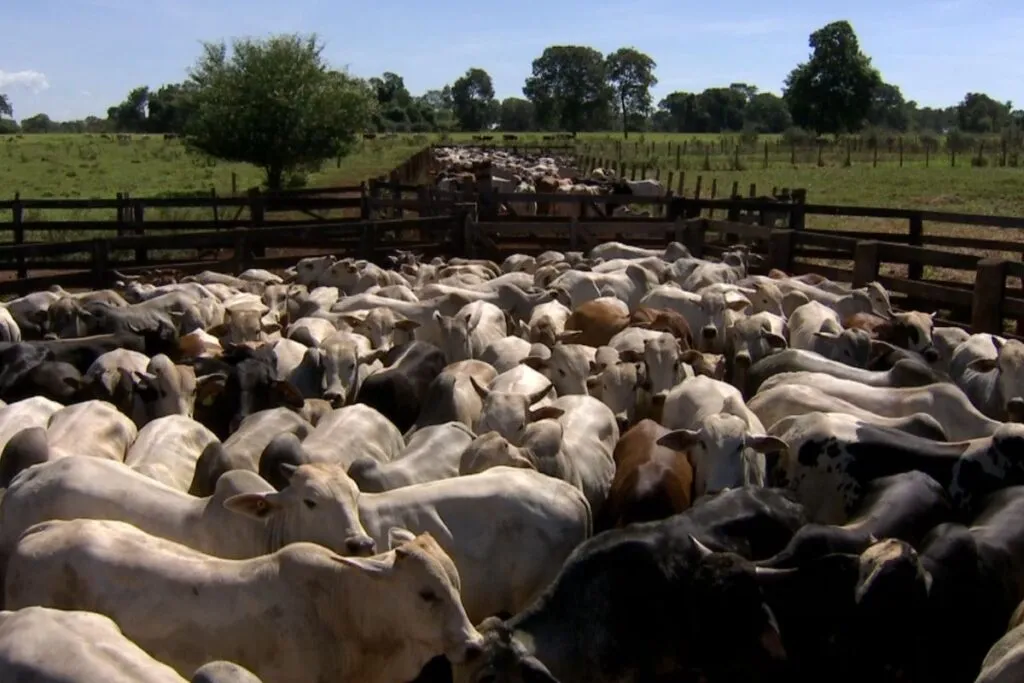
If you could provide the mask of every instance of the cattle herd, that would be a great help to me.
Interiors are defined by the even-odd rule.
[[[452,680],[466,683],[936,681],[1024,681],[1024,347],[1019,341],[936,326],[929,312],[894,310],[886,289],[758,270],[758,256],[738,247],[713,260],[693,258],[679,242],[655,251],[610,241],[589,251],[510,256],[502,262],[393,253],[386,268],[354,258],[310,257],[284,272],[202,273],[159,285],[124,276],[113,289],[70,293],[54,285],[0,306],[0,583],[0,682],[360,683]]]
[[[596,168],[581,174],[571,159],[518,154],[502,149],[487,149],[468,147],[442,147],[433,149],[433,162],[436,169],[434,179],[437,190],[459,193],[479,192],[481,171],[487,168],[491,186],[497,193],[544,194],[552,193],[594,197],[594,210],[604,216],[647,216],[650,212],[642,212],[623,202],[625,198],[664,197],[666,189],[659,180],[651,179],[630,180],[619,176],[609,169]],[[530,200],[518,201],[512,200],[499,207],[502,212],[522,216],[550,216],[579,217],[581,204]]]

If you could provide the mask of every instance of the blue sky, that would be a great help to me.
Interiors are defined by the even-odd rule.
[[[748,0],[694,3],[677,0],[576,0],[497,2],[474,0],[385,0],[353,2],[346,0],[12,0],[5,2],[0,25],[0,92],[8,93],[19,119],[44,111],[57,120],[102,114],[135,86],[181,81],[199,52],[200,41],[283,32],[317,32],[327,43],[326,56],[334,64],[366,78],[389,70],[402,75],[413,94],[451,82],[471,66],[483,67],[492,75],[498,97],[519,96],[532,61],[550,44],[586,44],[606,52],[629,45],[649,53],[658,62],[656,100],[668,93],[744,81],[777,93],[791,67],[808,56],[808,33],[834,19],[849,19],[883,78],[900,86],[907,98],[932,106],[956,103],[970,89],[1024,106],[1024,60],[1019,37],[1024,34],[1024,4],[1018,0],[861,1],[792,0],[770,4]]]

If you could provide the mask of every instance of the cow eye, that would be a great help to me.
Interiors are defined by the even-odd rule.
[[[317,505],[315,501],[310,499],[304,499],[303,502],[307,508],[311,509],[315,509]]]
[[[430,604],[438,602],[439,598],[433,591],[429,590],[421,590],[419,593],[419,597],[424,601]]]
[[[559,369],[558,372],[561,377],[565,377],[566,373],[564,369]]]

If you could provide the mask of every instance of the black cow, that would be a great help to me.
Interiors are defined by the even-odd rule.
[[[221,359],[198,359],[194,362],[197,378],[197,391],[194,418],[206,426],[222,440],[226,439],[238,426],[245,417],[257,412],[283,406],[300,411],[304,406],[304,398],[297,388],[288,381],[278,378],[273,348],[264,347],[254,350],[244,346],[231,348]]]
[[[732,490],[701,502],[686,512],[663,521],[634,525],[601,533],[584,543],[570,556],[556,580],[534,604],[505,623],[492,616],[477,627],[485,637],[484,653],[467,666],[464,679],[476,683],[583,681],[598,683],[617,681],[780,681],[785,655],[774,618],[763,597],[761,583],[783,570],[757,569],[735,551],[779,549],[805,520],[801,509],[784,491],[747,488]],[[694,540],[698,538],[732,552],[709,552]]]
[[[938,524],[953,520],[953,509],[946,491],[936,480],[924,473],[915,470],[874,480],[867,484],[864,495],[850,521],[841,526],[809,524],[798,530],[788,546],[775,557],[756,563],[760,566],[780,568],[796,567],[805,562],[831,554],[840,553],[860,554],[880,539],[897,538],[917,547],[926,534]]]
[[[980,512],[969,527],[953,523],[940,525],[931,532],[922,545],[922,563],[932,577],[928,636],[932,654],[932,680],[973,681],[990,646],[1004,634],[1011,616],[1024,595],[1024,486],[1013,486],[989,495],[980,506]]]
[[[8,346],[0,351],[0,399],[10,403],[40,395],[65,405],[85,399],[83,374],[73,365],[56,359],[56,354],[49,350],[35,346],[30,343],[20,343]]]
[[[441,372],[447,364],[443,352],[431,343],[416,340],[391,349],[385,359],[385,368],[367,377],[357,392],[356,402],[371,406],[393,422],[403,434],[412,427],[417,419],[431,383]]]

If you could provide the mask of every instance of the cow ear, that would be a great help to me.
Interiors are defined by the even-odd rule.
[[[352,315],[342,315],[339,319],[352,328],[354,328],[360,325],[364,322],[360,317]]]
[[[699,442],[700,438],[699,432],[692,430],[683,429],[670,432],[658,439],[657,444],[670,449],[679,451],[683,451]]]
[[[838,338],[839,335],[831,332],[824,332],[819,330],[819,331],[814,332],[814,336],[820,338],[833,340]]]
[[[276,510],[280,509],[279,495],[275,493],[245,493],[229,497],[222,503],[225,508],[233,512],[257,519],[265,519]]]
[[[768,332],[763,335],[765,340],[771,348],[778,349],[784,349],[788,348],[788,344],[785,338],[775,333]]]
[[[569,342],[577,338],[583,334],[583,330],[565,330],[557,335],[557,340],[561,342]]]
[[[389,349],[378,348],[365,355],[358,358],[359,363],[368,364],[378,361],[383,361],[386,357]]]
[[[524,365],[538,371],[544,370],[548,364],[548,359],[543,358],[536,356],[528,356],[520,360],[520,364]]]
[[[974,372],[985,373],[993,371],[997,368],[997,359],[989,358],[979,358],[969,363],[966,367]]]
[[[557,419],[564,414],[564,410],[562,409],[551,406],[546,406],[529,411],[529,415],[530,421],[536,421],[544,419]]]
[[[406,543],[415,540],[416,536],[412,532],[407,529],[399,527],[391,527],[388,532],[388,537],[389,549],[393,550]]]
[[[413,331],[421,326],[419,323],[415,321],[406,319],[407,320],[400,320],[395,322],[395,329],[408,332]]]
[[[785,451],[788,447],[784,441],[775,436],[765,435],[752,436],[748,435],[745,439],[745,445],[753,450],[761,453],[778,452]]]
[[[303,408],[305,399],[299,390],[289,380],[278,380],[273,383],[272,387],[275,392],[284,405],[293,408],[299,409]]]

